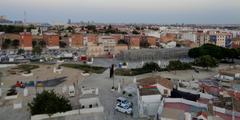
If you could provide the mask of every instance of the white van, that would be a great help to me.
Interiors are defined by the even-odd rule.
[[[75,95],[75,87],[72,85],[70,85],[69,88],[69,95],[70,97],[74,97]]]

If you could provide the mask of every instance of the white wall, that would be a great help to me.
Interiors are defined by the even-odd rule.
[[[158,89],[162,95],[166,95],[164,94],[164,90],[167,90],[168,91],[167,96],[170,96],[171,94],[171,89],[165,87],[159,84],[156,84],[156,85]]]
[[[139,102],[139,112],[140,116],[142,116],[155,115],[157,114],[159,109],[159,104],[160,106],[162,96],[160,95],[147,95],[145,96],[140,96],[140,98],[138,102]]]

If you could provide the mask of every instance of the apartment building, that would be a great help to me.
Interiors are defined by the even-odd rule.
[[[147,36],[146,39],[149,45],[149,47],[156,47],[157,38],[152,36]]]
[[[214,32],[216,33],[211,33],[209,34],[210,38],[210,43],[214,44],[218,46],[230,48],[232,45],[232,35],[228,33],[222,32]]]
[[[23,32],[21,33],[20,34],[20,48],[26,50],[32,50],[32,34],[29,32]]]
[[[43,39],[46,43],[46,47],[49,49],[59,49],[59,43],[60,39],[59,41],[59,35],[55,33],[44,33],[43,35]]]
[[[114,51],[114,49],[117,43],[113,37],[111,36],[99,36],[98,40],[98,44],[99,46],[103,46],[104,47],[104,51],[106,52],[113,53]]]
[[[196,36],[196,42],[198,46],[201,46],[210,42],[210,37],[208,33],[201,31],[197,31]]]
[[[197,37],[196,33],[192,32],[184,32],[182,33],[181,34],[181,39],[184,40],[189,40],[195,42],[196,42],[197,38]]]
[[[88,43],[88,44],[86,53],[88,57],[100,57],[105,55],[104,47],[103,46],[99,46],[95,44],[94,44],[91,42]]]
[[[69,39],[69,46],[72,48],[76,48],[76,49],[85,47],[84,46],[84,35],[79,33],[80,34],[72,34],[72,35]]]
[[[142,38],[141,36],[137,35],[131,35],[133,36],[129,36],[129,41],[128,41],[130,49],[140,49],[140,42]]]
[[[111,35],[116,42],[117,42],[122,39],[123,39],[123,35],[121,34],[113,34]]]
[[[98,35],[96,34],[87,34],[86,36],[86,40],[89,42],[91,42],[95,44],[96,44],[98,39]]]

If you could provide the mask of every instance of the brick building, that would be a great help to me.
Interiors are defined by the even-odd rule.
[[[232,48],[240,48],[240,38],[235,38],[234,40],[233,38],[232,44]]]
[[[87,34],[86,37],[88,42],[92,42],[92,43],[96,44],[98,39],[98,35],[96,34]]]
[[[149,45],[149,47],[156,47],[157,38],[152,36],[147,36],[146,38]]]
[[[134,36],[130,36],[129,41],[130,50],[131,49],[140,49],[140,42],[142,37],[140,36],[136,36],[138,35]]]
[[[94,44],[91,42],[88,43],[88,44],[86,53],[88,57],[100,57],[105,55],[106,54],[104,50],[104,47],[103,46],[99,46],[95,44]]]
[[[160,42],[166,43],[167,42],[175,41],[177,39],[177,35],[173,33],[166,33],[165,35],[161,35],[160,40]]]
[[[84,43],[84,35],[82,34],[73,34],[69,39],[69,46],[73,48],[83,48],[84,46],[83,41]]]
[[[123,39],[123,35],[121,34],[115,34],[111,35],[116,42],[117,42],[122,39]]]
[[[26,50],[32,50],[32,34],[28,32],[24,32],[20,33],[20,42],[19,40],[20,44],[20,48]]]
[[[210,35],[210,43],[211,43],[218,46],[230,48],[232,45],[232,35],[228,33],[222,32],[218,32],[214,33],[210,33],[209,37]]]
[[[43,35],[43,39],[46,43],[46,47],[49,49],[59,49],[59,43],[60,39],[59,41],[59,35],[58,35],[55,33],[44,33]]]

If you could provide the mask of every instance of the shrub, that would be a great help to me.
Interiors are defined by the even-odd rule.
[[[52,89],[51,91],[44,91],[40,94],[37,94],[36,98],[34,98],[32,102],[28,104],[29,107],[32,115],[39,114],[46,114],[51,115],[58,112],[65,112],[71,110],[72,108],[70,104],[69,100],[62,96],[55,94]]]

